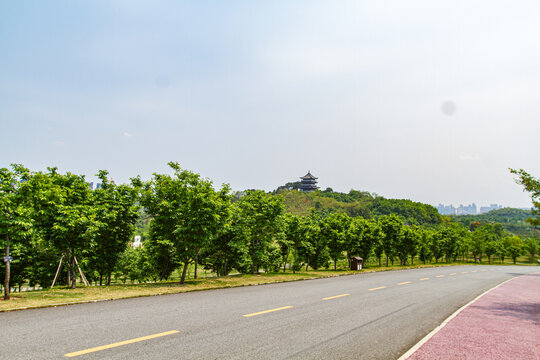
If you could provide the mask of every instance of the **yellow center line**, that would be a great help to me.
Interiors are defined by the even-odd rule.
[[[409,284],[412,282],[410,281],[406,281],[408,282],[403,282],[398,284],[398,285],[402,285]]]
[[[249,313],[251,314],[242,315],[245,317],[250,317],[254,316],[268,313],[278,311],[292,308],[294,306],[286,306],[278,308],[263,311],[254,313]]]
[[[462,274],[467,274],[469,272],[462,272]]]
[[[352,294],[340,294],[342,295],[338,295],[324,298],[321,300],[329,300],[343,297],[351,295]]]
[[[418,279],[421,281],[429,280],[431,278],[420,278],[422,279]]]
[[[435,277],[439,278],[444,277],[444,275],[438,275]]]
[[[473,273],[477,272],[477,270],[472,270],[474,271],[470,271]]]
[[[108,349],[134,343],[151,339],[169,335],[178,333],[180,332],[176,330],[171,330],[173,331],[169,331],[151,335],[132,339],[114,343],[107,345],[91,348],[84,350],[79,351],[66,354],[63,356],[69,357],[73,357],[90,353]]]
[[[456,273],[451,273],[448,275],[452,276],[457,274]]]
[[[484,269],[480,271],[484,272],[486,271],[488,271]]]
[[[386,288],[386,286],[381,286],[383,287],[380,287],[368,289],[368,291],[371,291],[378,290]]]

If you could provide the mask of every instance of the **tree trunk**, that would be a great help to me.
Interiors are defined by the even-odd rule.
[[[180,284],[184,284],[186,276],[188,265],[189,267],[189,258],[186,258],[185,260],[183,269],[181,279]]]
[[[110,286],[111,284],[111,278],[112,276],[110,272],[108,274],[107,281],[107,285]]]
[[[75,289],[76,287],[76,268],[74,252],[72,252],[71,271],[72,276],[71,281],[71,289]]]
[[[387,254],[386,259],[386,267],[390,266],[389,265],[389,258]]]
[[[383,266],[382,265],[382,257],[380,257],[378,258],[379,262],[379,267]]]
[[[337,259],[334,259],[334,271],[337,271]]]
[[[4,300],[10,300],[10,262],[5,262],[6,269],[5,271],[4,292]],[[6,256],[9,256],[9,237],[10,236],[6,235]]]
[[[196,257],[195,255],[195,260],[194,275],[194,279],[197,279],[198,262],[198,256],[199,252],[198,251]]]
[[[103,284],[103,276],[104,275],[100,274],[100,280],[99,281],[101,287]]]

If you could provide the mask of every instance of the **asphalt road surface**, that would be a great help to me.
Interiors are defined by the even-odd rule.
[[[214,359],[396,359],[456,310],[483,292],[510,278],[538,271],[538,266],[459,266],[359,274],[334,278],[131,299],[31,310],[0,313],[0,359]]]

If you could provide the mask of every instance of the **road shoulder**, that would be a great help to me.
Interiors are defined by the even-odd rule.
[[[401,357],[400,360],[449,359],[478,359],[482,358],[513,359],[540,359],[540,345],[537,340],[540,332],[540,304],[538,300],[540,296],[540,273],[533,273],[509,280],[481,295],[452,315],[436,329]]]

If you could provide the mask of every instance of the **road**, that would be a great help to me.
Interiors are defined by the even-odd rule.
[[[455,266],[360,274],[334,278],[131,299],[40,309],[0,313],[0,359],[130,359],[136,358],[145,359],[396,359],[456,310],[483,292],[510,278],[539,271],[537,267],[503,266]]]

